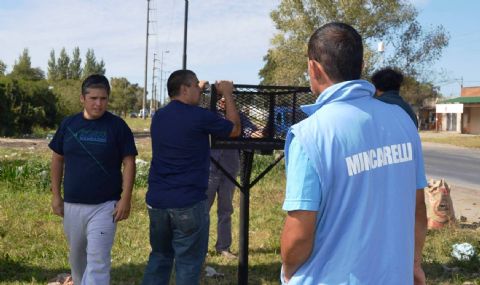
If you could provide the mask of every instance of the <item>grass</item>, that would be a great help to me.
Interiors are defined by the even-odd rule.
[[[437,143],[448,144],[456,146],[474,148],[480,148],[480,135],[469,135],[453,133],[454,134],[443,132],[439,133],[435,132],[421,132],[420,134],[422,142],[430,142]]]
[[[124,118],[122,117],[126,122],[134,133],[141,133],[148,132],[150,131],[151,117],[145,118],[147,119],[137,118],[128,118],[130,117]]]
[[[50,152],[46,148],[30,149],[0,147],[0,284],[43,284],[60,273],[69,271],[67,256],[67,245],[64,237],[60,218],[51,214],[48,178],[45,174],[49,167]],[[279,239],[285,213],[281,209],[285,184],[283,163],[281,163],[251,190],[250,207],[249,284],[278,284],[280,267]],[[112,284],[139,284],[141,279],[150,249],[148,239],[148,217],[144,202],[147,180],[148,166],[141,166],[138,171],[133,200],[133,209],[129,219],[119,224],[115,243],[112,253]],[[475,246],[478,252],[480,245],[478,230],[466,229],[445,229],[437,232],[429,232],[424,252],[424,267],[427,274],[428,284],[459,285],[466,281],[480,284],[480,267],[478,259],[471,262],[456,262],[450,255],[452,244],[459,242],[468,242]],[[210,231],[209,254],[206,263],[225,275],[223,278],[202,278],[202,284],[235,284],[237,279],[237,261],[226,260],[214,253],[216,226],[211,226]],[[231,250],[238,253],[239,194],[237,190],[234,197],[233,234],[234,240]],[[256,156],[252,180],[273,160],[273,156]],[[137,141],[141,160],[150,161],[149,139],[141,139]],[[211,224],[216,225],[215,208],[212,208]],[[452,269],[447,271],[444,266]]]

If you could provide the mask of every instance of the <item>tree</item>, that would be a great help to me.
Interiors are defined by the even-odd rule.
[[[375,53],[376,44],[380,41],[384,41],[388,47],[392,47],[392,51],[384,54],[383,62],[402,70],[406,76],[417,78],[421,75],[427,75],[426,71],[431,64],[440,57],[443,50],[448,44],[448,35],[442,26],[435,27],[430,31],[424,31],[416,20],[418,13],[416,9],[406,1],[398,0],[347,0],[343,1],[333,0],[282,0],[278,8],[270,13],[278,31],[271,41],[271,47],[264,58],[265,65],[259,72],[263,84],[284,85],[308,85],[306,59],[307,43],[312,31],[324,24],[334,21],[347,23],[355,27],[364,39],[365,47],[364,63],[365,67],[364,76],[368,77],[374,69],[380,65],[381,56]]]
[[[44,79],[44,72],[39,68],[32,68],[31,63],[31,59],[27,48],[25,48],[22,53],[19,57],[18,61],[16,61],[10,74],[11,77],[19,79],[30,80],[40,80]]]
[[[104,75],[106,71],[105,67],[105,63],[104,62],[102,58],[100,62],[96,64],[95,73]]]
[[[140,89],[137,84],[132,84],[125,78],[111,78],[110,82],[111,86],[111,90],[109,108],[114,111],[125,116],[129,113],[127,112],[134,110],[137,102],[137,94],[142,93]]]
[[[58,106],[59,112],[61,116],[65,116],[80,112],[82,110],[82,106],[80,101],[81,89],[81,80],[73,80],[68,80],[57,81],[52,83],[53,91],[58,99]]]
[[[69,68],[70,63],[70,59],[67,53],[66,52],[65,48],[62,48],[59,57],[57,61],[57,68],[58,80],[63,80],[70,79]]]
[[[70,78],[76,80],[80,79],[82,75],[82,69],[81,64],[80,51],[79,47],[75,47],[73,51],[72,58],[72,59],[69,66],[69,70]]]
[[[56,61],[55,52],[53,48],[50,53],[50,57],[48,63],[48,67],[47,74],[48,80],[53,81],[57,80],[58,78],[58,73]]]
[[[6,75],[5,74],[7,68],[7,65],[2,61],[0,59],[0,76]]]
[[[85,63],[83,70],[83,74],[82,78],[86,78],[88,76],[92,74],[105,74],[105,64],[103,60],[101,60],[98,64],[97,62],[94,51],[93,49],[88,49],[86,54]]]
[[[47,80],[39,80],[33,81],[6,77],[0,78],[0,120],[3,124],[0,124],[0,136],[8,136],[26,134],[31,133],[34,126],[49,128],[54,128],[60,119],[57,107],[57,99],[50,89]]]

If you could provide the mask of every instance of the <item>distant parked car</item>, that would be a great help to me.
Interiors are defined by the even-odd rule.
[[[149,116],[149,110],[147,109],[141,109],[138,114],[138,117],[142,117],[142,119],[144,114],[146,118],[147,117]]]
[[[131,112],[129,115],[130,118],[137,118],[138,116],[139,115],[135,112]]]

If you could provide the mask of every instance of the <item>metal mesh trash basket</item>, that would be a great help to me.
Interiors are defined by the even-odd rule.
[[[223,149],[244,149],[268,151],[279,149],[283,149],[284,145],[285,137],[290,126],[306,118],[306,116],[299,108],[301,105],[313,103],[315,99],[312,95],[309,87],[281,86],[241,85],[234,85],[234,96],[236,107],[239,112],[242,126],[242,133],[240,137],[236,138],[223,139],[212,137],[212,148]],[[222,102],[216,92],[215,85],[212,85],[210,91],[205,93],[200,105],[213,111],[223,114]]]

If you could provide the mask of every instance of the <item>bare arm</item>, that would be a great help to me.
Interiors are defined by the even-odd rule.
[[[63,156],[53,152],[52,156],[51,165],[51,185],[52,197],[51,206],[54,214],[63,217],[64,213],[64,207],[63,203],[64,203],[61,193],[61,184],[63,176],[64,160]]]
[[[422,258],[422,252],[426,236],[427,226],[427,218],[424,191],[423,189],[416,191],[416,200],[415,223],[415,238],[414,273],[414,285],[426,285],[425,275],[423,270],[421,266]]]
[[[309,257],[313,248],[315,225],[317,212],[313,211],[302,211],[290,211],[287,216],[281,237],[281,254],[285,279],[288,283],[288,281],[298,269]]]
[[[236,108],[235,103],[233,97],[233,83],[230,81],[221,81],[216,83],[217,90],[225,99],[225,115],[226,119],[232,122],[234,126],[230,134],[230,137],[238,137],[241,132],[241,126],[239,114]]]
[[[113,213],[114,217],[114,221],[116,222],[127,219],[129,217],[131,206],[131,200],[136,170],[135,160],[135,156],[131,155],[132,156],[127,156],[123,158],[123,163],[122,196],[118,202]]]

